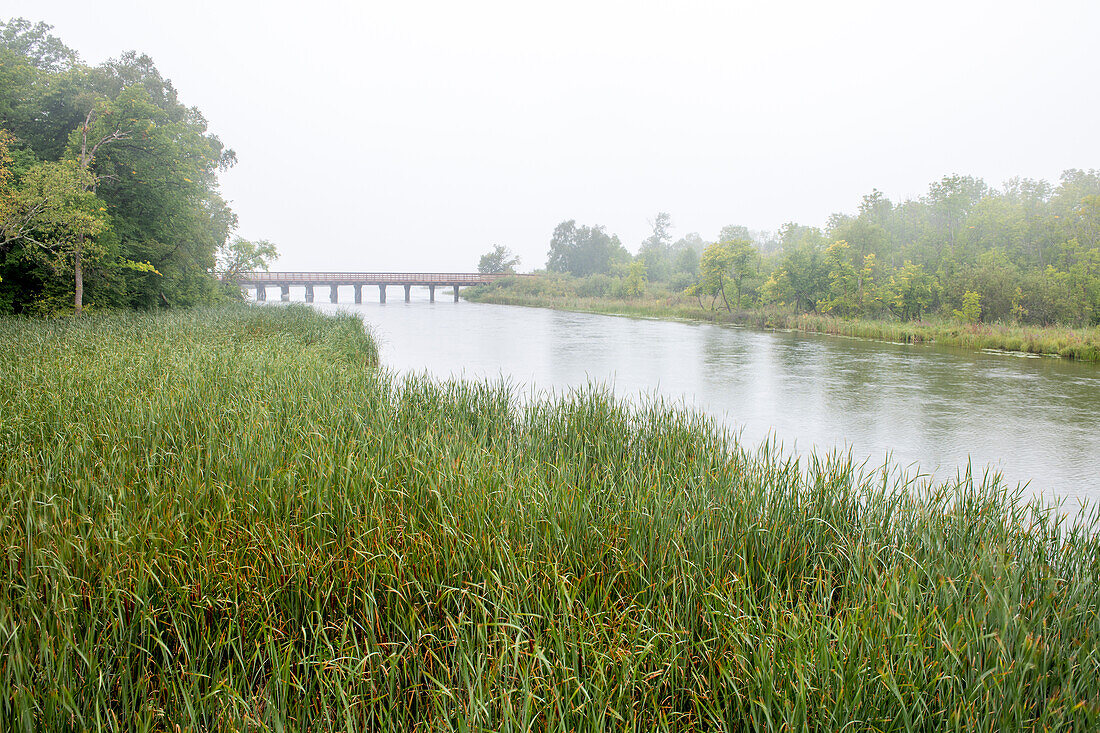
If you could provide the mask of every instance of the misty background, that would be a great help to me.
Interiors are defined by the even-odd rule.
[[[821,226],[831,212],[855,210],[862,195],[877,187],[896,202],[924,194],[929,183],[951,173],[975,175],[994,186],[1015,175],[1056,181],[1063,169],[1100,167],[1096,139],[1099,2],[756,3],[672,2],[264,3],[7,0],[3,14],[53,24],[55,33],[93,65],[130,49],[149,54],[186,103],[201,108],[215,133],[239,154],[239,164],[221,177],[224,195],[240,217],[239,235],[273,240],[282,253],[275,270],[475,270],[479,255],[500,243],[516,251],[525,270],[544,266],[552,228],[563,219],[605,226],[635,252],[658,211],[670,212],[676,237],[695,231],[710,239],[727,223],[772,230],[789,221]]]

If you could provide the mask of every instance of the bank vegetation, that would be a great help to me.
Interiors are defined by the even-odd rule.
[[[613,315],[688,320],[731,324],[761,329],[790,330],[870,339],[895,343],[944,345],[972,350],[997,350],[1067,358],[1100,363],[1100,326],[1045,326],[1007,322],[968,322],[935,314],[915,320],[901,320],[882,315],[875,317],[844,317],[818,312],[804,312],[776,305],[724,309],[701,307],[697,297],[687,292],[674,292],[656,283],[648,284],[644,292],[633,296],[611,293],[599,296],[591,286],[591,278],[576,278],[564,274],[541,273],[533,277],[503,279],[493,284],[464,290],[463,297],[474,302],[546,308]]]

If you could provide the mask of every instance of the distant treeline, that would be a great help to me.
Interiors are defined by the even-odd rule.
[[[553,233],[546,270],[583,278],[571,285],[580,297],[637,297],[647,293],[689,293],[705,308],[789,307],[793,311],[851,317],[893,317],[907,321],[937,314],[967,322],[996,321],[1041,324],[1090,325],[1100,323],[1100,171],[1067,170],[1056,187],[1044,181],[1014,178],[998,190],[971,176],[952,175],[932,184],[925,196],[895,204],[876,190],[865,196],[855,214],[833,214],[824,229],[789,222],[776,233],[756,232],[741,226],[724,226],[716,241],[707,241],[695,233],[673,242],[669,214],[657,215],[651,234],[633,257],[618,239],[599,226],[579,226],[573,221],[562,222]]]
[[[94,67],[82,64],[77,53],[51,34],[49,26],[16,19],[0,23],[0,313],[57,313],[88,306],[145,308],[193,304],[221,299],[234,293],[221,287],[212,273],[219,267],[262,265],[274,252],[268,243],[228,242],[237,218],[218,192],[217,174],[234,164],[237,156],[209,131],[200,110],[184,105],[149,57],[131,52]]]

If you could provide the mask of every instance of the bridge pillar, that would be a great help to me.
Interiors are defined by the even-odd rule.
[[[454,284],[453,288],[454,302],[459,302],[459,286]]]
[[[354,290],[354,303],[358,304],[362,304],[362,287],[361,283],[353,286]]]
[[[338,286],[334,284],[330,286],[330,303],[338,303]]]
[[[305,287],[305,302],[310,303],[314,303],[314,286],[311,284],[307,284]]]
[[[404,290],[405,302],[407,303],[411,301],[411,284],[404,284]]]
[[[434,283],[429,285],[430,302],[435,303],[435,287]]]
[[[289,301],[290,292],[290,288],[289,284],[280,284],[280,291],[281,289],[280,297],[281,301]]]
[[[382,305],[386,303],[386,285],[382,284],[378,285],[379,291],[379,301]]]
[[[266,301],[266,290],[264,285],[258,284],[256,287],[256,299],[258,302],[262,302]]]

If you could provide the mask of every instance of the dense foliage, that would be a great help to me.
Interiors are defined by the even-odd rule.
[[[1013,179],[997,190],[972,177],[952,175],[932,184],[923,197],[895,204],[876,191],[864,197],[856,214],[834,214],[823,229],[788,223],[774,235],[729,225],[710,244],[694,233],[672,243],[668,214],[658,214],[652,235],[643,242],[634,262],[644,265],[642,279],[669,293],[688,292],[705,308],[788,308],[796,312],[863,318],[890,318],[906,321],[933,315],[969,323],[998,321],[1026,324],[1100,325],[1100,171],[1067,170],[1056,187],[1044,181]],[[627,253],[606,245],[619,240],[599,227],[578,227],[571,221],[560,225],[552,238],[547,271],[568,273],[586,279],[575,286],[576,295],[622,297],[636,293],[639,275]]]
[[[548,257],[547,270],[553,272],[564,272],[579,276],[610,273],[616,265],[629,263],[631,257],[616,235],[609,235],[602,226],[577,226],[575,220],[563,221],[556,227],[552,235]]]
[[[223,310],[89,316],[80,320],[0,320],[0,608],[0,730],[172,730],[1095,730],[1100,721],[1100,552],[1095,511],[1069,519],[998,484],[965,474],[942,485],[919,485],[890,467],[866,476],[843,455],[793,460],[769,445],[749,451],[701,415],[660,406],[630,407],[597,390],[529,401],[498,385],[395,377],[374,368],[375,346],[354,317],[329,319],[304,308],[237,307]]]
[[[477,272],[485,274],[495,274],[514,273],[520,262],[519,258],[509,249],[502,245],[495,245],[494,248],[480,258]]]
[[[77,54],[49,33],[49,26],[18,19],[0,24],[0,312],[53,313],[85,306],[142,308],[197,304],[225,295],[213,276],[216,255],[237,223],[235,216],[218,192],[217,175],[235,162],[235,156],[209,129],[201,112],[182,103],[171,83],[162,76],[149,57],[128,53],[93,68],[81,63]]]

